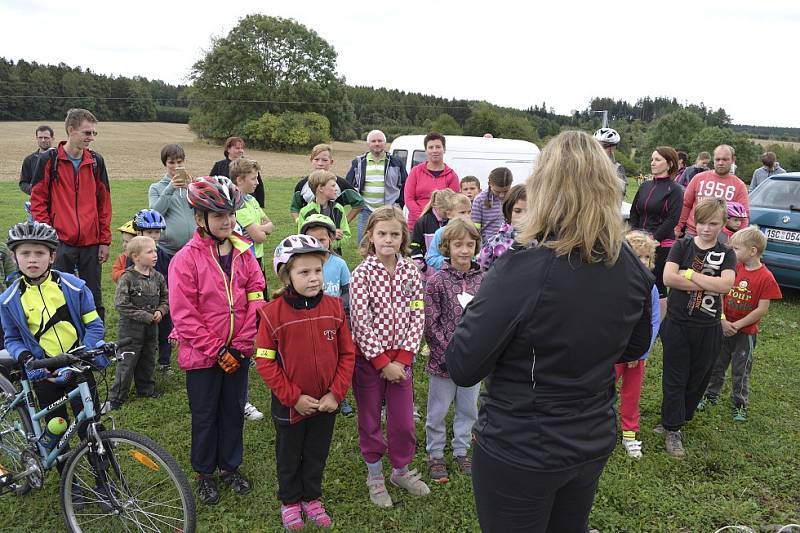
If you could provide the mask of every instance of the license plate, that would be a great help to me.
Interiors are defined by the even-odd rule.
[[[764,231],[765,236],[769,239],[774,240],[785,242],[794,243],[800,243],[800,232],[796,231],[779,229],[773,228],[766,228]]]

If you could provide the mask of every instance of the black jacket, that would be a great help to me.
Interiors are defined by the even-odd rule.
[[[230,177],[229,172],[230,160],[226,158],[225,159],[215,162],[209,174],[211,176],[221,176]],[[257,177],[258,183],[253,195],[262,209],[265,205],[265,194],[263,182],[260,172]]]
[[[20,190],[30,196],[32,183],[36,170],[39,159],[40,152],[37,150],[25,158],[22,165],[20,174],[19,185]]]
[[[485,378],[479,417],[472,431],[479,446],[490,455],[511,465],[537,471],[560,471],[608,456],[614,448],[616,437],[614,403],[615,363],[637,359],[649,349],[651,337],[651,292],[653,278],[629,247],[624,245],[618,260],[611,268],[601,264],[585,264],[578,256],[556,257],[552,250],[541,247],[512,250],[503,255],[487,273],[475,298],[467,308],[446,352],[446,365],[452,379],[458,386],[471,386]]]
[[[645,181],[638,190],[633,200],[630,215],[629,222],[632,229],[640,229],[652,235],[654,239],[660,242],[665,239],[674,239],[674,228],[678,224],[683,203],[683,188],[671,178],[666,177]]]

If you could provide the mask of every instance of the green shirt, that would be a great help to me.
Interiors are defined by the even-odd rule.
[[[245,231],[248,226],[252,224],[261,224],[261,220],[266,217],[266,214],[252,195],[246,195],[243,205],[240,209],[236,211],[236,217],[237,221]],[[254,243],[254,251],[257,259],[263,258],[263,243]]]
[[[385,205],[385,179],[384,175],[386,160],[386,154],[379,160],[375,160],[372,152],[368,152],[366,158],[365,182],[362,196],[367,206],[372,210],[374,210]]]

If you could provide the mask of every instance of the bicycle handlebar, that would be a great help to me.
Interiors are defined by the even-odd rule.
[[[116,352],[127,345],[131,344],[132,339],[126,338],[116,343],[110,342],[93,349],[88,349],[85,347],[76,348],[72,353],[63,353],[53,357],[49,357],[42,359],[32,359],[27,364],[27,368],[31,370],[40,369],[56,370],[70,365],[77,362],[91,362],[97,355],[105,355],[110,358],[115,356]]]

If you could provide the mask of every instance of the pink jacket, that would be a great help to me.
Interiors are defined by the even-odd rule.
[[[409,174],[404,187],[404,193],[405,205],[408,209],[408,226],[412,232],[416,222],[429,200],[433,191],[448,188],[456,192],[460,192],[460,184],[458,176],[453,169],[445,165],[443,172],[439,177],[434,177],[428,169],[426,161],[414,166]]]
[[[263,293],[265,282],[260,267],[250,249],[250,243],[234,233],[230,239],[233,245],[230,282],[218,262],[217,248],[213,239],[202,235],[196,230],[192,238],[171,260],[169,268],[169,296],[170,312],[174,327],[171,337],[178,341],[178,364],[182,370],[209,368],[216,364],[217,354],[223,346],[232,346],[247,356],[253,355],[256,332],[256,312],[264,303]]]

